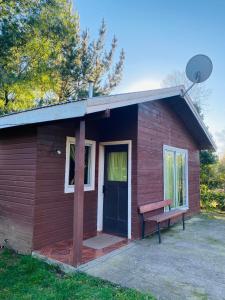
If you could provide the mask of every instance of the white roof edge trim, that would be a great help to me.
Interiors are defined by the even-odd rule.
[[[93,113],[107,109],[110,109],[122,107],[134,104],[142,103],[150,101],[162,99],[175,96],[181,95],[181,89],[182,85],[177,87],[167,88],[139,92],[120,94],[118,95],[92,98],[87,100],[87,114]]]
[[[66,103],[66,104],[52,106],[31,110],[26,111],[14,114],[3,116],[0,120],[0,129],[33,124],[64,119],[74,118],[84,116],[86,113],[86,106],[83,101],[77,102]],[[61,108],[64,105],[64,109]]]

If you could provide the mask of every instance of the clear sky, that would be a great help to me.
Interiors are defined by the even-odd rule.
[[[212,91],[209,98],[205,104],[205,122],[208,126],[216,141],[220,152],[225,150],[225,0],[220,0],[138,0],[75,0],[75,7],[80,15],[81,29],[89,28],[92,37],[96,37],[97,32],[102,19],[105,19],[108,29],[108,42],[115,33],[119,41],[119,47],[123,47],[126,53],[126,58],[123,79],[120,85],[113,93],[151,89],[159,87],[162,80],[169,74],[176,70],[183,71],[189,58],[198,53],[206,54],[212,59],[214,67],[212,75],[205,85]]]

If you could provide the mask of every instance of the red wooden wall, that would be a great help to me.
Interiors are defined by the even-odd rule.
[[[51,243],[72,237],[73,203],[73,194],[64,194],[66,136],[75,136],[75,120],[69,120],[42,124],[35,127],[25,127],[3,130],[0,133],[0,244],[6,237],[14,248],[23,252],[42,247]],[[191,213],[197,213],[199,209],[199,154],[198,147],[178,116],[163,101],[156,101],[135,106],[112,110],[110,118],[86,120],[86,139],[96,140],[96,170],[95,191],[85,192],[84,215],[84,237],[89,237],[96,234],[97,220],[98,161],[98,148],[99,142],[123,140],[132,140],[132,237],[137,239],[140,235],[140,227],[137,209],[138,204],[163,200],[163,144],[188,149],[189,163],[189,205]],[[61,149],[62,155],[56,155],[56,149]]]
[[[66,146],[66,136],[74,136],[75,130],[75,125],[74,121],[67,121],[63,122],[57,122],[53,125],[43,125],[38,127],[37,140],[37,164],[36,195],[34,229],[33,248],[37,249],[51,243],[65,239],[72,238],[73,202],[73,193],[64,194],[64,189]],[[136,170],[136,141],[137,119],[137,107],[117,109],[111,113],[110,118],[89,120],[86,121],[86,139],[96,140],[96,146],[95,191],[85,191],[84,210],[84,239],[95,235],[97,227],[97,204],[98,182],[98,150],[99,142],[123,140],[133,140],[133,161],[132,166],[134,175]],[[133,200],[133,205],[137,208],[136,199],[136,191],[134,187]],[[56,154],[56,148],[62,151],[61,155]],[[133,176],[133,183],[135,186],[136,177]]]
[[[32,248],[33,224],[33,216],[35,200],[35,189],[36,167],[36,133],[35,129],[26,127],[26,130],[20,129],[2,130],[0,133],[0,244],[3,244],[4,239],[8,239],[8,246],[13,248],[22,252],[29,252]]]
[[[145,103],[139,105],[138,114],[138,134],[137,151],[138,155],[137,178],[137,184],[138,204],[144,204],[150,202],[162,201],[164,197],[163,184],[163,144],[188,150],[189,196],[189,202],[190,214],[198,213],[200,209],[199,178],[199,152],[198,147],[178,116],[174,113],[164,101],[155,101],[153,102]]]

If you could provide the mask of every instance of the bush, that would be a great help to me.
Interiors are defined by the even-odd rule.
[[[223,190],[219,189],[215,189],[213,190],[209,189],[207,185],[201,184],[203,185],[200,185],[201,206],[202,208],[209,209],[219,209],[225,211],[225,193]]]

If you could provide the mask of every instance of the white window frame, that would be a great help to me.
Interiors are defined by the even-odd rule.
[[[178,209],[176,208],[183,209],[188,209],[189,207],[189,196],[188,177],[188,150],[167,145],[163,145],[163,177],[164,183],[163,181],[164,193],[164,200],[166,200],[165,193],[166,195],[165,182],[165,174],[166,176],[165,167],[165,153],[166,151],[170,151],[177,152],[185,154],[185,175],[186,193],[186,204],[182,206],[171,208],[172,209]],[[176,179],[175,177],[174,183],[174,187],[175,195],[177,195],[176,183]],[[176,177],[176,173],[174,170],[175,173],[174,173]],[[174,167],[175,169],[175,165],[174,163]]]
[[[95,174],[96,154],[96,142],[92,140],[85,140],[85,146],[91,146],[91,150],[90,167],[91,168],[90,173],[90,184],[84,184],[84,191],[91,191],[95,190]],[[65,177],[64,192],[67,193],[73,193],[75,189],[74,190],[74,185],[69,185],[68,183],[69,177],[70,157],[70,146],[71,144],[75,144],[75,138],[73,137],[67,137],[66,140],[66,154],[65,173]]]

